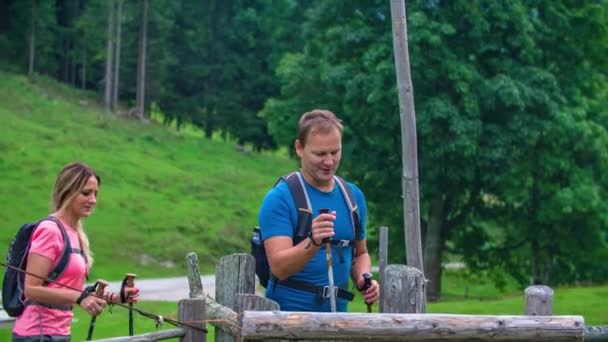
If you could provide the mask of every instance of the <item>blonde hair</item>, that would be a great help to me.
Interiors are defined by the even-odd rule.
[[[55,184],[52,195],[51,211],[57,211],[69,205],[73,200],[82,190],[91,176],[94,176],[100,185],[100,179],[94,171],[94,170],[84,163],[76,162],[66,165],[58,175]],[[79,218],[76,228],[81,247],[87,258],[89,268],[94,263],[93,254],[90,248],[89,240],[81,222]]]

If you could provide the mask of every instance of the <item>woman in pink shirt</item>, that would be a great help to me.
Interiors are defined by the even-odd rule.
[[[13,330],[13,342],[45,341],[71,341],[72,306],[78,305],[93,316],[100,314],[108,302],[120,302],[121,295],[106,292],[102,299],[83,291],[88,271],[93,261],[88,239],[82,225],[82,219],[88,217],[93,211],[97,203],[100,179],[91,168],[82,163],[71,163],[63,168],[57,177],[52,196],[52,215],[56,220],[48,219],[40,222],[32,235],[26,270],[24,292],[27,299],[24,312],[16,319]],[[64,243],[60,225],[67,233],[72,249],[68,265],[64,272],[55,279],[56,283],[48,283],[44,281],[61,256],[64,249]],[[128,298],[128,302],[136,302],[138,298],[138,288],[126,288],[122,298]]]

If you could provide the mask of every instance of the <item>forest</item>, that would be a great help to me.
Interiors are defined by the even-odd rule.
[[[558,285],[608,282],[608,73],[608,0],[530,0],[494,1],[471,0],[406,0],[409,53],[416,111],[422,240],[429,299],[441,297],[442,262],[463,261],[472,272],[485,272],[500,286],[508,275],[522,284]],[[194,125],[202,131],[201,140],[216,136],[257,152],[285,149],[292,153],[295,128],[300,114],[314,108],[330,108],[345,122],[341,174],[364,190],[370,208],[369,239],[374,241],[379,225],[399,228],[390,230],[390,256],[393,261],[404,262],[402,180],[401,137],[389,0],[202,0],[0,0],[0,68],[30,75],[45,75],[77,88],[95,92],[109,115],[128,117],[144,122],[156,114],[168,126]]]

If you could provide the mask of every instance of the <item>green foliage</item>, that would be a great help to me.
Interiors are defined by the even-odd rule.
[[[606,178],[601,171],[606,166],[608,146],[606,118],[606,57],[597,50],[606,46],[606,2],[585,3],[553,2],[409,1],[408,6],[408,38],[417,122],[422,234],[430,222],[439,222],[438,236],[431,236],[438,244],[425,246],[425,252],[436,255],[441,263],[445,250],[462,256],[476,270],[488,270],[501,283],[500,274],[510,274],[523,285],[529,282],[531,269],[534,281],[552,283],[607,280],[605,261],[607,214]],[[285,55],[277,70],[281,83],[281,96],[268,100],[262,113],[272,134],[280,144],[291,145],[290,132],[300,114],[318,106],[334,110],[345,122],[343,161],[340,171],[363,188],[370,203],[371,226],[386,225],[396,228],[390,230],[390,260],[403,262],[401,178],[400,128],[391,42],[390,11],[386,2],[344,3],[340,1],[314,2],[306,14],[302,29],[306,43],[302,51]],[[577,43],[589,37],[593,42]],[[439,268],[439,263],[424,267]],[[440,282],[434,278],[431,288]],[[588,23],[581,18],[591,15]]]
[[[15,230],[23,223],[46,215],[54,178],[62,166],[73,160],[85,161],[97,170],[102,180],[98,210],[85,223],[96,259],[90,278],[121,279],[125,272],[133,272],[142,277],[156,277],[185,274],[184,256],[191,251],[197,252],[203,270],[209,272],[214,269],[217,259],[225,254],[249,251],[248,239],[251,227],[257,223],[257,211],[263,197],[278,176],[291,170],[294,163],[283,157],[237,152],[232,144],[208,141],[180,134],[153,123],[143,125],[139,122],[117,119],[100,111],[90,94],[61,87],[39,76],[32,84],[24,77],[2,72],[0,79],[0,102],[5,103],[0,109],[0,192],[6,195],[0,198],[0,204],[4,209],[0,216],[8,232]],[[5,253],[12,233],[0,236],[0,254]]]

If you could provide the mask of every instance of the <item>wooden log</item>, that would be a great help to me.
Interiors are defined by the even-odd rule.
[[[421,271],[415,268],[404,265],[388,265],[386,268],[382,277],[383,280],[381,286],[383,313],[424,313],[426,308],[425,297],[425,283],[424,276]]]
[[[380,227],[379,244],[379,283],[382,284],[384,283],[383,275],[387,265],[388,255],[388,227],[382,226]],[[380,313],[384,312],[383,301],[383,292],[380,290],[379,309]]]
[[[181,328],[177,328],[175,329],[163,330],[132,336],[127,336],[119,337],[97,340],[94,342],[152,342],[171,339],[174,338],[182,338],[185,334],[185,330]]]
[[[186,256],[187,276],[189,284],[189,298],[204,298],[204,291],[200,275],[199,265],[198,261],[197,254],[193,252],[189,252]]]
[[[584,320],[582,316],[493,316],[438,314],[391,314],[333,313],[244,311],[242,322],[242,335],[245,341],[252,341],[280,339],[290,339],[307,340],[330,339],[338,341],[460,341],[583,341]]]
[[[237,294],[237,311],[239,315],[239,320],[238,325],[241,326],[242,324],[242,313],[247,310],[266,311],[274,311],[279,310],[280,307],[278,303],[274,301],[264,297],[252,294]],[[239,342],[242,338],[239,331],[239,335],[236,337]]]
[[[525,315],[539,315],[548,316],[552,315],[553,298],[554,292],[550,287],[543,285],[534,285],[536,286],[531,286],[525,289]]]
[[[228,335],[237,336],[240,334],[239,324],[238,317],[237,313],[233,310],[222,305],[218,303],[211,297],[207,296],[206,299],[206,308],[207,318],[210,324],[214,325],[217,329],[215,331],[216,335],[220,330]]]
[[[236,294],[242,293],[247,294],[255,294],[255,259],[250,254],[240,253],[222,257],[216,267],[216,293],[215,297],[217,302],[232,310],[236,310]],[[231,335],[223,331],[216,331],[215,338],[215,342],[235,342],[238,335]]]
[[[586,326],[584,330],[584,341],[587,342],[593,342],[604,341],[604,342],[608,341],[608,326]]]
[[[178,302],[178,315],[179,321],[195,328],[184,327],[186,333],[185,336],[180,339],[180,342],[189,342],[206,341],[206,332],[202,329],[206,329],[206,324],[205,299],[183,299]],[[194,329],[199,328],[201,329]]]

